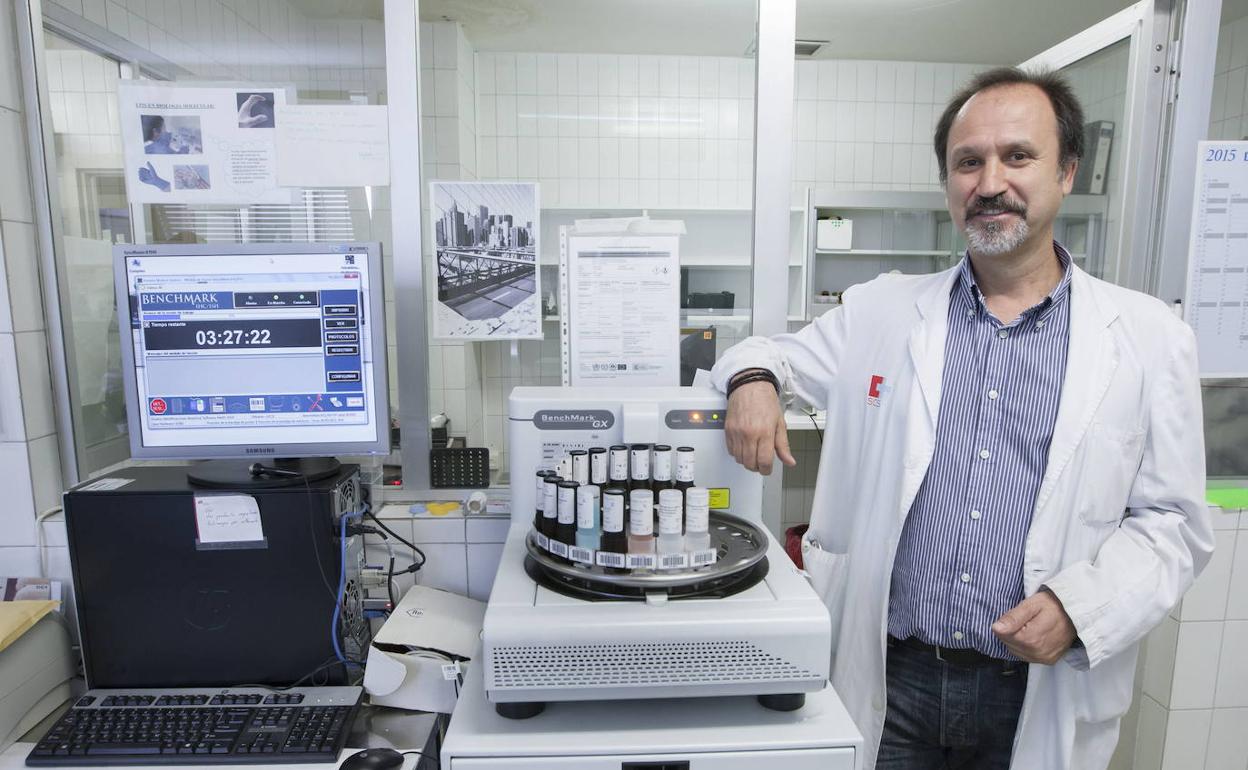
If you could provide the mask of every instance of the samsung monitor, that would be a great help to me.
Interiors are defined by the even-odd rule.
[[[381,250],[377,243],[306,244],[133,245],[115,246],[115,284],[123,337],[122,364],[132,456],[137,459],[253,459],[252,468],[269,468],[275,474],[296,477],[298,469],[274,470],[277,458],[323,458],[338,455],[385,455],[390,449]]]

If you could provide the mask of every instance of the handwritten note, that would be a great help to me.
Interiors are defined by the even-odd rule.
[[[196,495],[194,501],[199,543],[207,544],[259,542],[265,541],[259,509],[255,498],[247,495]]]
[[[387,107],[375,105],[285,105],[276,126],[278,185],[290,187],[348,187],[382,186],[390,184],[388,118]]]

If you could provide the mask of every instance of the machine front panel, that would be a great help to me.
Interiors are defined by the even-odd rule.
[[[854,770],[854,750],[850,748],[826,748],[765,751],[748,751],[664,754],[584,756],[543,756],[525,757],[451,758],[450,770],[557,770],[565,768],[569,770],[755,770],[766,767],[784,768],[788,770]]]

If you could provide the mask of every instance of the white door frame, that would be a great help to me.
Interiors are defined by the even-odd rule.
[[[1124,118],[1114,151],[1126,159],[1122,169],[1121,189],[1107,212],[1106,247],[1118,251],[1106,255],[1114,270],[1104,277],[1122,285],[1160,296],[1168,301],[1181,296],[1195,163],[1195,154],[1186,150],[1207,134],[1207,129],[1221,0],[1209,0],[1190,4],[1185,0],[1142,0],[1022,63],[1021,67],[1060,69],[1126,39],[1130,45]],[[1184,78],[1184,110],[1175,110],[1180,71]]]

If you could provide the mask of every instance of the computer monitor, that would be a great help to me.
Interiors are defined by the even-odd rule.
[[[136,459],[249,459],[272,465],[271,459],[386,454],[390,448],[381,250],[377,243],[309,244],[127,245],[114,247],[115,281],[121,328],[131,330],[121,345],[131,453]]]

